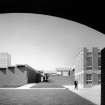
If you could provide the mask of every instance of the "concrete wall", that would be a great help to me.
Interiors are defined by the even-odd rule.
[[[78,80],[78,83],[82,85],[84,82],[84,74],[83,76],[84,70],[84,65],[85,67],[83,60],[84,62],[84,50],[86,53],[87,49],[86,48],[82,50],[75,58],[75,80]]]
[[[4,70],[0,70],[0,87],[15,87],[23,85],[27,83],[27,71],[22,72],[20,69],[16,68],[8,69],[8,68]]]
[[[79,85],[82,85],[80,86],[84,87],[83,83],[84,81],[83,82],[84,74],[85,73],[81,72],[75,75],[75,80],[77,80]]]
[[[75,80],[75,72],[76,71],[72,70],[70,72],[70,79],[73,84]]]

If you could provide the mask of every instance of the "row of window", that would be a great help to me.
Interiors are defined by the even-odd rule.
[[[87,65],[86,70],[92,70],[92,66],[88,66]],[[101,66],[98,66],[98,70],[101,70]]]
[[[92,52],[87,52],[87,56],[92,56]],[[101,52],[98,52],[98,55],[101,56]]]
[[[92,83],[92,74],[87,74],[86,77],[86,83],[88,84]],[[96,75],[98,76],[98,83],[101,83],[101,74]]]
[[[87,64],[85,65],[89,66],[92,66],[92,57],[87,57],[86,60]],[[98,57],[98,66],[101,66],[101,57]]]
[[[86,80],[92,80],[92,74],[86,74]],[[99,80],[100,79],[101,81],[101,74],[97,74]]]
[[[92,79],[91,81],[87,80],[86,83],[87,84],[92,84]],[[101,82],[101,80],[98,80],[98,84],[102,83]]]

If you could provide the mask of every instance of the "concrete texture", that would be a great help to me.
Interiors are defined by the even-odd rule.
[[[74,88],[73,84],[72,86],[68,85],[64,85],[64,87],[69,89],[71,91],[81,96],[82,97],[83,97],[88,100],[89,100],[94,103],[98,105],[102,104],[101,103],[101,86],[99,85],[89,88],[82,88],[82,86],[80,85],[78,86],[78,90],[74,89]]]
[[[13,73],[13,70],[7,69],[6,68],[6,73],[4,74],[0,69],[0,88],[7,87],[16,87],[21,86],[25,84],[27,84],[27,72],[25,71],[23,72],[17,68],[15,68]]]
[[[96,105],[91,102],[72,92],[67,90],[68,89],[16,89],[12,90],[4,89],[5,90],[1,89],[0,90],[0,105]]]

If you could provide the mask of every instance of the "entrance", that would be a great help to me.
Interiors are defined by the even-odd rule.
[[[37,83],[41,82],[41,74],[40,73],[33,70],[28,70],[27,73],[27,83]]]

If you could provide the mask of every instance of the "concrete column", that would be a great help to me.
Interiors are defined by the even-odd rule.
[[[61,76],[63,76],[63,71],[61,71]]]
[[[92,67],[93,73],[92,77],[93,85],[99,84],[98,83],[98,77],[97,73],[98,69],[98,48],[93,48],[92,57]]]
[[[72,82],[73,83],[74,83],[75,77],[75,72],[76,71],[72,70],[70,72],[70,79]]]
[[[83,79],[83,86],[85,87],[87,85],[86,82],[86,73],[85,73],[87,65],[87,61],[86,61],[88,49],[86,48],[84,48],[83,51],[83,72],[84,70]]]

